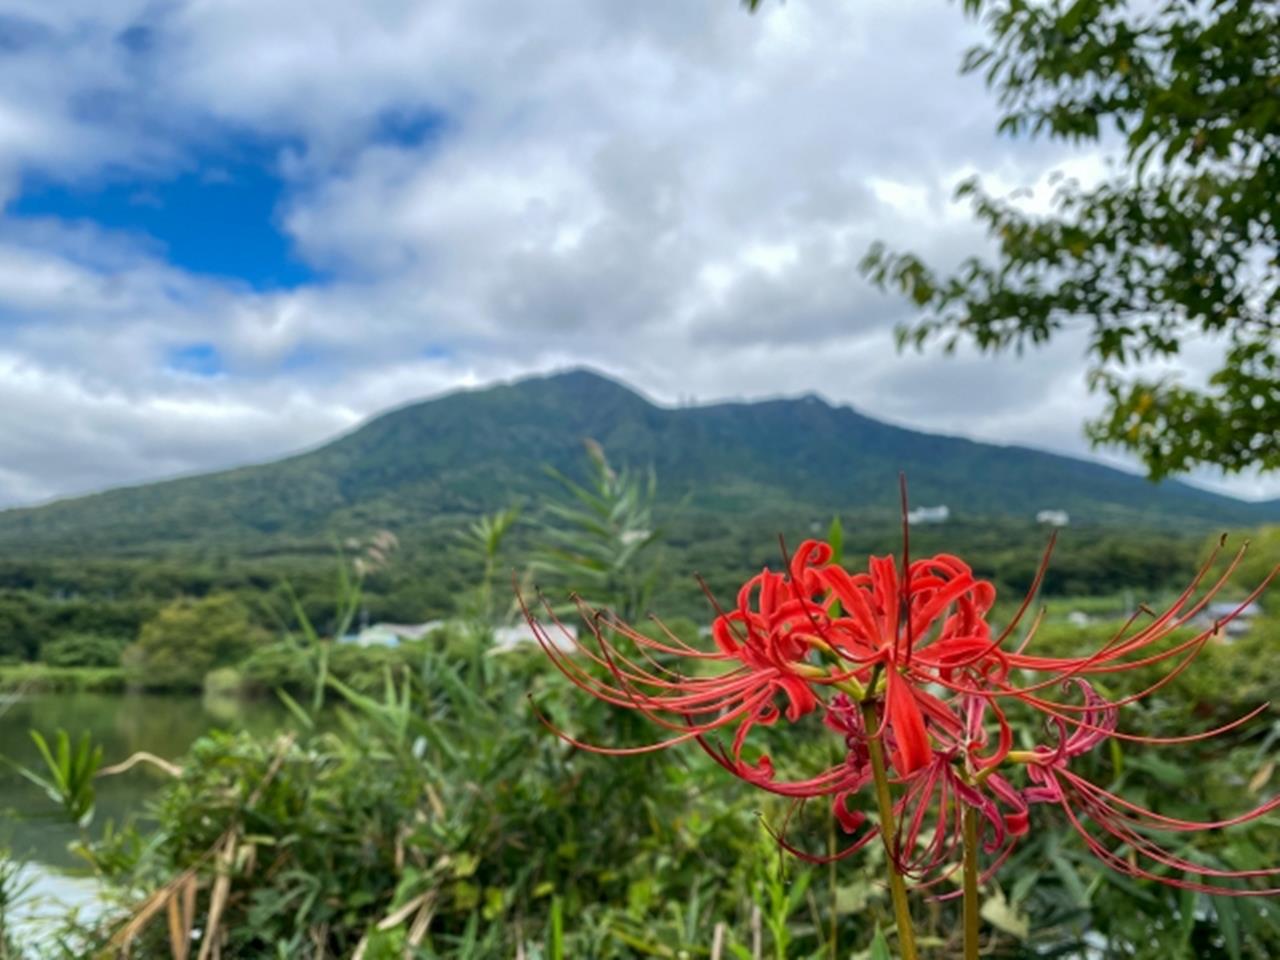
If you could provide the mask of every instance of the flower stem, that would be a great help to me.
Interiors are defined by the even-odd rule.
[[[977,819],[974,809],[966,805],[963,814],[964,849],[963,870],[963,884],[964,960],[979,960],[980,955],[978,943],[979,929],[978,842]]]
[[[874,778],[875,791],[879,813],[881,837],[885,848],[890,891],[898,935],[900,960],[917,960],[917,955],[905,884],[896,862],[894,847],[895,824],[892,800],[882,744],[879,738],[869,736],[867,741]],[[863,707],[864,726],[869,733],[878,728],[879,722],[872,703],[864,700]]]

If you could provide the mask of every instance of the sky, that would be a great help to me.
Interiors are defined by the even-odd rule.
[[[0,506],[24,505],[113,486],[275,458],[320,443],[389,407],[448,391],[574,366],[593,366],[666,403],[817,393],[869,415],[916,428],[1091,457],[1081,425],[1101,402],[1086,392],[1084,342],[1072,334],[1023,357],[898,353],[892,331],[912,310],[867,285],[856,265],[876,239],[946,265],[987,247],[953,188],[976,173],[991,190],[1029,189],[1027,204],[1046,204],[1053,171],[1088,179],[1105,171],[1106,151],[996,137],[996,106],[979,79],[958,76],[959,59],[979,30],[946,0],[790,0],[750,17],[732,0],[538,0],[363,0],[0,0]],[[1280,478],[1196,476],[1196,481],[1243,497],[1280,496]],[[1211,345],[1191,350],[1178,372],[1194,383],[1216,359]],[[1121,453],[1104,452],[1106,462],[1134,468]]]

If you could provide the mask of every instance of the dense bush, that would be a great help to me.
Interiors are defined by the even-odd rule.
[[[776,863],[776,850],[761,844],[750,797],[738,785],[715,774],[709,761],[638,758],[621,764],[573,750],[546,732],[527,709],[526,694],[549,695],[555,711],[574,710],[574,722],[601,738],[622,734],[618,718],[597,706],[582,710],[535,650],[513,650],[491,657],[456,640],[445,652],[420,653],[414,670],[399,669],[383,696],[368,699],[330,675],[329,689],[336,711],[324,724],[298,708],[294,733],[270,739],[218,734],[197,743],[156,808],[157,828],[143,843],[125,831],[86,850],[100,873],[121,891],[157,889],[189,867],[212,877],[211,850],[231,864],[231,894],[216,930],[226,956],[350,956],[364,943],[365,957],[400,957],[409,943],[421,944],[414,956],[507,957],[549,945],[552,913],[560,915],[568,945],[557,956],[628,957],[639,943],[658,949],[701,941],[718,918],[735,916],[748,939],[755,884]],[[141,933],[148,950],[163,951],[169,934],[161,921]],[[200,886],[200,915],[208,909],[208,887]],[[124,919],[97,932],[105,940]],[[849,915],[850,930],[866,923]],[[667,908],[683,901],[679,915]]]
[[[40,661],[51,666],[66,667],[101,667],[118,666],[127,641],[118,637],[94,633],[73,633],[63,635],[44,643],[40,649]]]
[[[201,689],[206,673],[215,668],[235,665],[256,648],[268,642],[269,634],[254,622],[247,607],[232,595],[216,594],[198,600],[182,599],[169,604],[144,624],[137,641],[123,651],[122,662],[132,684],[147,689]]]
[[[36,598],[24,593],[6,591],[0,595],[0,662],[26,661],[34,658],[42,639],[42,630],[37,610],[38,602]]]
[[[238,669],[246,693],[263,694],[275,689],[284,689],[296,693],[310,686],[314,674],[305,656],[301,655],[296,644],[285,642],[276,642],[259,647],[238,665]]]

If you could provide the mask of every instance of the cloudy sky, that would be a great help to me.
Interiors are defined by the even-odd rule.
[[[956,76],[960,53],[977,34],[948,0],[794,0],[751,18],[731,0],[537,0],[187,0],[0,0],[0,505],[23,504],[119,484],[271,458],[318,442],[389,406],[452,389],[583,363],[602,369],[667,402],[814,392],[909,426],[1086,455],[1080,422],[1097,404],[1085,391],[1082,343],[1068,339],[1024,359],[897,355],[891,328],[910,313],[866,285],[855,266],[875,238],[949,261],[984,245],[952,193],[958,180],[977,172],[994,188],[1035,187],[1039,203],[1051,170],[1096,177],[1103,157],[1058,146],[996,139],[994,105],[979,81]],[[1197,478],[1243,495],[1280,495],[1280,480]]]

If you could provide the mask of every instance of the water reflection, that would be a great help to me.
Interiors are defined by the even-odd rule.
[[[0,756],[38,771],[44,769],[28,731],[36,728],[51,740],[56,729],[65,729],[76,739],[85,731],[104,747],[104,764],[118,763],[140,749],[177,761],[195,739],[213,728],[268,733],[283,722],[284,713],[272,703],[244,703],[233,700],[208,701],[189,696],[78,694],[42,694],[0,701]],[[63,869],[77,865],[67,846],[79,836],[76,828],[51,816],[51,803],[40,790],[7,766],[0,766],[0,843],[8,847],[13,858]],[[90,832],[100,831],[106,822],[146,821],[149,801],[167,777],[147,764],[141,764],[126,773],[97,780],[97,810]]]
[[[80,922],[92,923],[98,918],[101,907],[98,887],[93,878],[68,874],[37,864],[25,865],[18,877],[19,897],[6,917],[9,932],[16,942],[28,946],[54,942],[55,932],[60,929],[64,920],[73,914]]]

